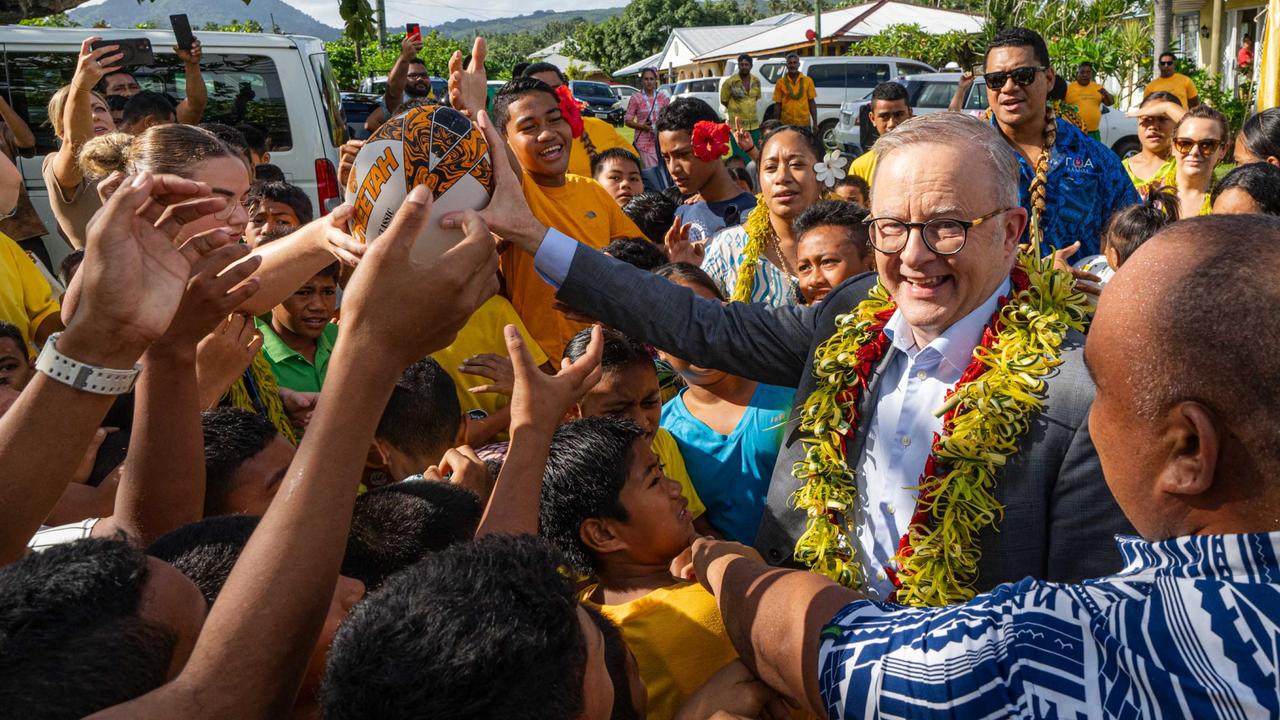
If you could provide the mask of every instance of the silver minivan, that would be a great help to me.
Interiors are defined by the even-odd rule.
[[[307,191],[318,217],[342,202],[336,174],[338,151],[345,134],[338,89],[322,42],[316,38],[290,35],[196,32],[204,53],[200,68],[209,99],[203,120],[231,125],[248,124],[264,130],[271,143],[271,162],[280,167],[289,181]],[[186,95],[182,64],[172,50],[175,43],[172,31],[76,28],[43,28],[8,25],[0,27],[0,52],[5,70],[0,76],[0,89],[16,112],[28,122],[37,139],[36,157],[18,159],[28,192],[49,233],[44,240],[54,267],[71,249],[59,236],[40,171],[44,155],[57,149],[56,140],[47,121],[47,102],[57,89],[70,81],[83,38],[95,34],[107,39],[148,37],[157,58],[154,66],[134,68],[134,76],[142,87],[180,98]]]

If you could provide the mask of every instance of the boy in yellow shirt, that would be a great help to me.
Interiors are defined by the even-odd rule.
[[[564,425],[555,433],[545,470],[540,505],[540,533],[565,553],[575,570],[596,580],[583,591],[582,602],[592,605],[617,625],[636,660],[647,692],[647,717],[672,719],[687,699],[715,673],[738,656],[724,628],[714,597],[698,584],[679,579],[670,573],[670,563],[688,547],[696,531],[680,485],[666,476],[644,430],[628,418],[590,417]]]
[[[493,124],[503,133],[511,153],[521,169],[521,182],[525,197],[533,214],[539,221],[597,249],[602,248],[615,238],[643,235],[604,188],[592,179],[567,173],[573,133],[560,108],[558,97],[545,82],[527,77],[511,81],[502,87],[493,101]],[[507,281],[512,304],[538,345],[552,357],[559,357],[569,339],[587,325],[569,319],[553,307],[555,290],[536,274],[533,257],[512,247],[502,254],[501,266]]]

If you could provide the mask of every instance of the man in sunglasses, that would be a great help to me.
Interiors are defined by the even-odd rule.
[[[1049,132],[1046,102],[1055,80],[1046,44],[1040,35],[1028,29],[1015,27],[1000,31],[989,44],[985,60],[985,79],[992,124],[1018,156],[1020,203],[1034,218],[1038,211],[1044,252],[1066,249],[1078,258],[1098,254],[1101,234],[1115,210],[1141,202],[1117,155],[1062,118],[1055,118],[1054,133]],[[1043,211],[1035,208],[1043,190]],[[1052,147],[1045,147],[1052,133]]]
[[[1144,87],[1144,96],[1148,96],[1155,92],[1163,91],[1171,93],[1178,97],[1185,108],[1190,109],[1200,104],[1197,88],[1191,78],[1175,71],[1176,56],[1168,52],[1161,54],[1158,60],[1158,71],[1159,75]]]

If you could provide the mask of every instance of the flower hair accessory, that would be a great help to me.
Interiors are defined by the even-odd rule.
[[[696,158],[702,161],[707,162],[718,160],[729,151],[730,130],[727,124],[708,121],[698,121],[694,126],[691,139],[693,152]]]
[[[849,161],[837,150],[832,150],[826,154],[821,162],[815,163],[814,168],[818,180],[830,188],[847,175],[845,168]]]
[[[571,129],[572,138],[577,139],[583,136],[584,126],[581,113],[582,104],[573,96],[569,86],[561,85],[554,90],[559,100],[559,106],[562,116],[569,125]]]

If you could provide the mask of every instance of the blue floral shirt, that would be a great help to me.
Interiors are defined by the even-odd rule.
[[[1046,246],[1044,252],[1069,246],[1078,240],[1082,243],[1076,257],[1085,257],[1100,253],[1100,240],[1113,212],[1126,206],[1140,203],[1141,199],[1117,155],[1107,147],[1089,137],[1065,120],[1058,118],[1056,139],[1050,155],[1045,212],[1041,221]],[[1020,205],[1031,212],[1029,189],[1035,175],[1034,170],[1022,155],[1018,153]]]
[[[1277,718],[1280,710],[1280,533],[1190,536],[1151,544],[1133,536],[1117,539],[1128,566],[1118,574],[1073,585],[1027,580],[1000,586],[964,604],[932,609],[905,608],[864,600],[847,605],[823,631],[819,655],[819,687],[830,718],[1197,718]]]

